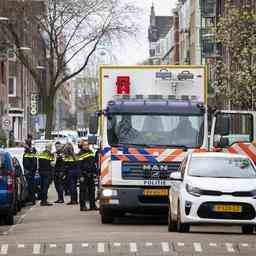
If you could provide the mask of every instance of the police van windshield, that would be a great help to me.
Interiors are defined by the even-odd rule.
[[[202,115],[187,116],[169,115],[150,115],[146,114],[144,115],[110,115],[108,118],[108,141],[111,146],[122,145],[149,146],[183,146],[189,148],[199,147],[203,145],[204,121],[204,116]]]

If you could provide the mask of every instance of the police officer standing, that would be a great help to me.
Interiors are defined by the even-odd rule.
[[[79,171],[78,168],[78,164],[76,156],[74,152],[74,149],[72,144],[71,143],[67,143],[64,149],[64,159],[65,171],[68,176],[68,184],[71,198],[70,202],[67,203],[67,205],[74,205],[78,204],[78,200],[77,185]]]
[[[36,197],[35,196],[35,176],[37,168],[37,161],[36,154],[36,150],[37,149],[33,148],[32,149],[31,140],[26,140],[25,149],[23,156],[23,165],[25,173],[25,175],[28,185],[28,201],[32,203],[33,204],[35,204]]]
[[[64,180],[65,176],[64,163],[62,148],[62,144],[60,142],[56,142],[55,145],[56,151],[54,155],[54,183],[55,187],[58,197],[57,201],[54,202],[56,203],[64,203]]]
[[[95,204],[95,185],[94,181],[95,169],[95,160],[93,152],[89,149],[89,145],[87,140],[82,139],[79,143],[80,152],[79,152],[78,156],[80,175],[79,174],[80,196],[80,209],[81,211],[85,211],[89,210],[86,205],[86,202],[90,201],[89,202],[90,206],[90,210],[96,210],[97,208]]]
[[[54,161],[54,156],[51,152],[52,147],[50,146],[52,145],[46,145],[45,150],[42,152],[38,154],[39,172],[40,177],[41,195],[41,201],[40,205],[43,206],[52,206],[52,204],[47,201],[48,197],[48,191],[50,183],[51,183],[53,172],[52,162]]]

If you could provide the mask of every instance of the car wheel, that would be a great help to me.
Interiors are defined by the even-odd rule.
[[[243,235],[244,234],[252,234],[254,231],[254,225],[242,225],[241,227]]]
[[[177,223],[178,222],[174,221],[171,210],[171,208],[169,205],[168,220],[168,230],[169,232],[173,232],[177,231]]]
[[[13,213],[9,213],[9,214],[5,216],[5,224],[8,225],[13,225],[14,223],[14,217]]]
[[[190,224],[186,223],[182,223],[181,220],[180,205],[178,205],[177,214],[177,231],[182,233],[186,233],[189,232],[190,228]]]

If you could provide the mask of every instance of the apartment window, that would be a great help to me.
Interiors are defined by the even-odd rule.
[[[9,79],[9,84],[8,95],[11,97],[16,97],[16,77],[12,76],[10,76]]]

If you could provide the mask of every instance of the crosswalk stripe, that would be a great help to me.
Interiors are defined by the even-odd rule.
[[[241,246],[244,247],[248,247],[249,246],[248,243],[242,243]]]
[[[25,248],[25,245],[23,244],[18,244],[18,246],[16,247],[21,248]]]
[[[82,247],[89,247],[89,244],[87,243],[82,243]]]
[[[209,245],[213,247],[216,247],[218,245],[215,243],[210,243]]]
[[[202,252],[202,247],[200,243],[195,242],[194,244],[194,248],[196,252]]]
[[[6,255],[8,252],[8,244],[3,244],[1,247],[0,255],[1,254],[2,255]]]
[[[72,254],[73,249],[73,245],[71,244],[66,244],[65,249],[65,253],[68,254]]]
[[[150,242],[146,242],[145,245],[148,247],[154,245]]]
[[[121,243],[114,243],[115,248],[116,247],[120,247],[121,245]]]
[[[33,254],[40,254],[41,245],[39,244],[34,244],[33,249]]]
[[[103,243],[98,243],[97,248],[98,253],[104,253],[105,251],[105,244]]]
[[[169,244],[167,242],[163,242],[161,243],[162,247],[162,251],[165,252],[169,252],[170,250]]]
[[[235,252],[234,247],[233,249],[233,244],[231,243],[226,243],[226,247],[228,252]]]
[[[58,246],[55,244],[50,244],[49,247],[52,248],[56,248]]]
[[[184,246],[186,244],[179,242],[176,244],[179,246]]]
[[[130,252],[137,252],[137,244],[135,243],[130,243]]]

